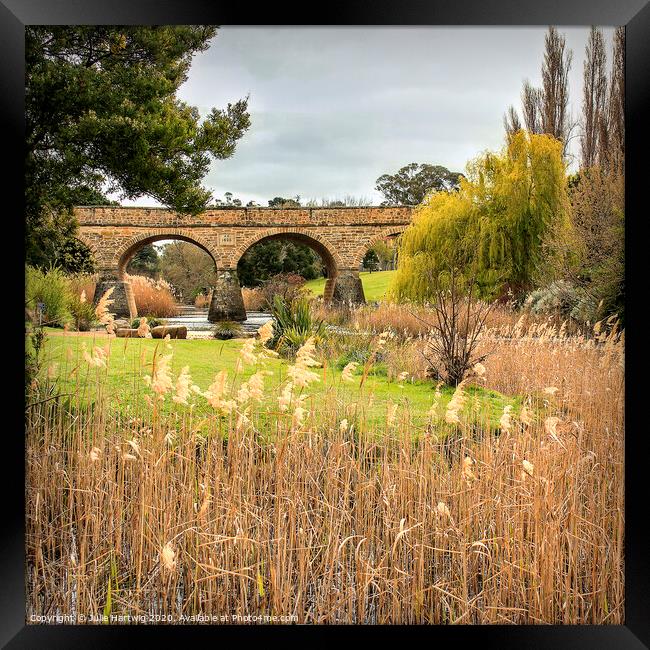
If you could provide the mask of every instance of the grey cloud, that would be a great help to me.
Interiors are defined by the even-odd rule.
[[[350,194],[382,199],[374,190],[375,178],[411,162],[432,162],[462,172],[467,161],[485,150],[503,147],[502,115],[510,103],[518,107],[523,78],[539,85],[545,27],[516,28],[336,27],[227,27],[220,29],[209,50],[195,58],[188,80],[179,93],[184,100],[200,107],[202,114],[249,94],[252,124],[231,159],[215,162],[204,183],[218,196],[229,190],[246,202],[251,199],[264,203],[277,194],[319,198]],[[570,77],[572,109],[576,118],[580,112],[583,54],[589,28],[560,28],[575,56]],[[605,29],[608,40],[612,30]]]

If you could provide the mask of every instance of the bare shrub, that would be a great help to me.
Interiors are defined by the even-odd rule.
[[[445,380],[448,384],[456,386],[464,379],[470,370],[485,359],[488,353],[479,354],[477,350],[479,339],[493,304],[473,300],[474,280],[465,281],[454,269],[434,280],[433,293],[435,300],[434,308],[437,318],[427,323],[431,330],[424,354],[430,366],[430,373],[433,378]]]
[[[270,308],[273,304],[275,296],[279,296],[285,303],[290,303],[301,296],[304,292],[305,279],[300,275],[292,273],[281,273],[272,277],[261,286],[260,290],[266,304],[266,308]]]

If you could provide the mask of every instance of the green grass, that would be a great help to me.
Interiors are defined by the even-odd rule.
[[[47,337],[44,352],[44,369],[53,365],[58,391],[66,395],[81,395],[83,401],[94,401],[101,385],[104,393],[111,395],[111,405],[122,414],[146,408],[145,394],[152,394],[141,378],[151,372],[154,354],[169,354],[163,341],[151,339],[110,339],[110,362],[107,370],[92,368],[83,360],[82,343],[90,351],[94,345],[105,345],[109,340],[107,336],[86,337],[65,335]],[[409,413],[413,422],[423,428],[429,421],[428,412],[434,400],[434,385],[427,381],[406,381],[401,384],[389,380],[378,366],[376,374],[370,373],[360,391],[360,373],[354,384],[342,383],[334,360],[318,370],[321,379],[307,390],[315,409],[349,418],[350,409],[357,412],[351,405],[357,404],[368,425],[383,425],[389,404],[400,404],[398,413]],[[231,382],[243,340],[220,341],[208,340],[171,340],[173,355],[171,364],[174,382],[183,366],[189,366],[192,379],[202,390],[206,390],[219,370],[228,369]],[[489,420],[491,427],[496,428],[505,404],[512,404],[516,412],[522,403],[520,397],[509,397],[477,386],[469,388],[468,409],[478,409],[481,420]],[[287,362],[281,359],[270,359],[262,366],[273,373],[266,381],[270,409],[276,410],[280,384],[286,379]],[[442,387],[442,410],[453,394],[453,387]],[[168,396],[163,407],[166,412],[187,408],[172,404]],[[236,382],[247,378],[258,369],[248,365]],[[208,407],[204,398],[197,397],[197,413]]]
[[[384,299],[389,286],[396,272],[392,270],[391,271],[365,272],[360,273],[365,296],[367,301],[379,301]],[[322,277],[314,280],[308,281],[305,285],[313,294],[318,296],[323,294],[326,280]]]

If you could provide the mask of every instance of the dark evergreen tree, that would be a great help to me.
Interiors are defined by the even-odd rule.
[[[246,99],[228,105],[224,110],[214,109],[201,121],[198,110],[176,98],[176,91],[186,79],[193,55],[206,49],[217,30],[209,26],[27,26],[25,30],[26,68],[26,141],[25,156],[26,190],[26,257],[29,264],[45,265],[54,260],[60,247],[75,234],[72,206],[80,202],[79,192],[82,188],[99,194],[104,189],[117,192],[129,200],[146,194],[181,213],[197,213],[206,207],[211,194],[200,185],[212,158],[223,159],[232,156],[237,142],[250,125]]]
[[[155,247],[151,243],[139,249],[130,261],[127,269],[130,274],[144,275],[154,278],[158,276],[160,272],[161,264],[160,257]]]
[[[261,242],[250,248],[242,257],[238,265],[238,275],[241,285],[251,287],[258,286],[275,275],[281,273],[295,273],[308,280],[323,276],[323,263],[319,255],[309,247],[301,243],[279,240],[271,240],[269,241]]]

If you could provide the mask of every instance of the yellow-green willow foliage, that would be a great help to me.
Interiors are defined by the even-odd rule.
[[[493,297],[506,287],[527,288],[558,267],[556,258],[566,255],[565,242],[569,241],[570,223],[566,176],[561,143],[550,136],[529,134],[522,130],[511,136],[506,148],[500,153],[486,153],[467,164],[466,175],[456,193],[439,192],[431,194],[417,209],[412,223],[402,236],[399,251],[399,266],[391,291],[393,298],[425,301],[432,298],[433,281],[443,272],[455,267],[467,278],[475,275],[481,297]]]

